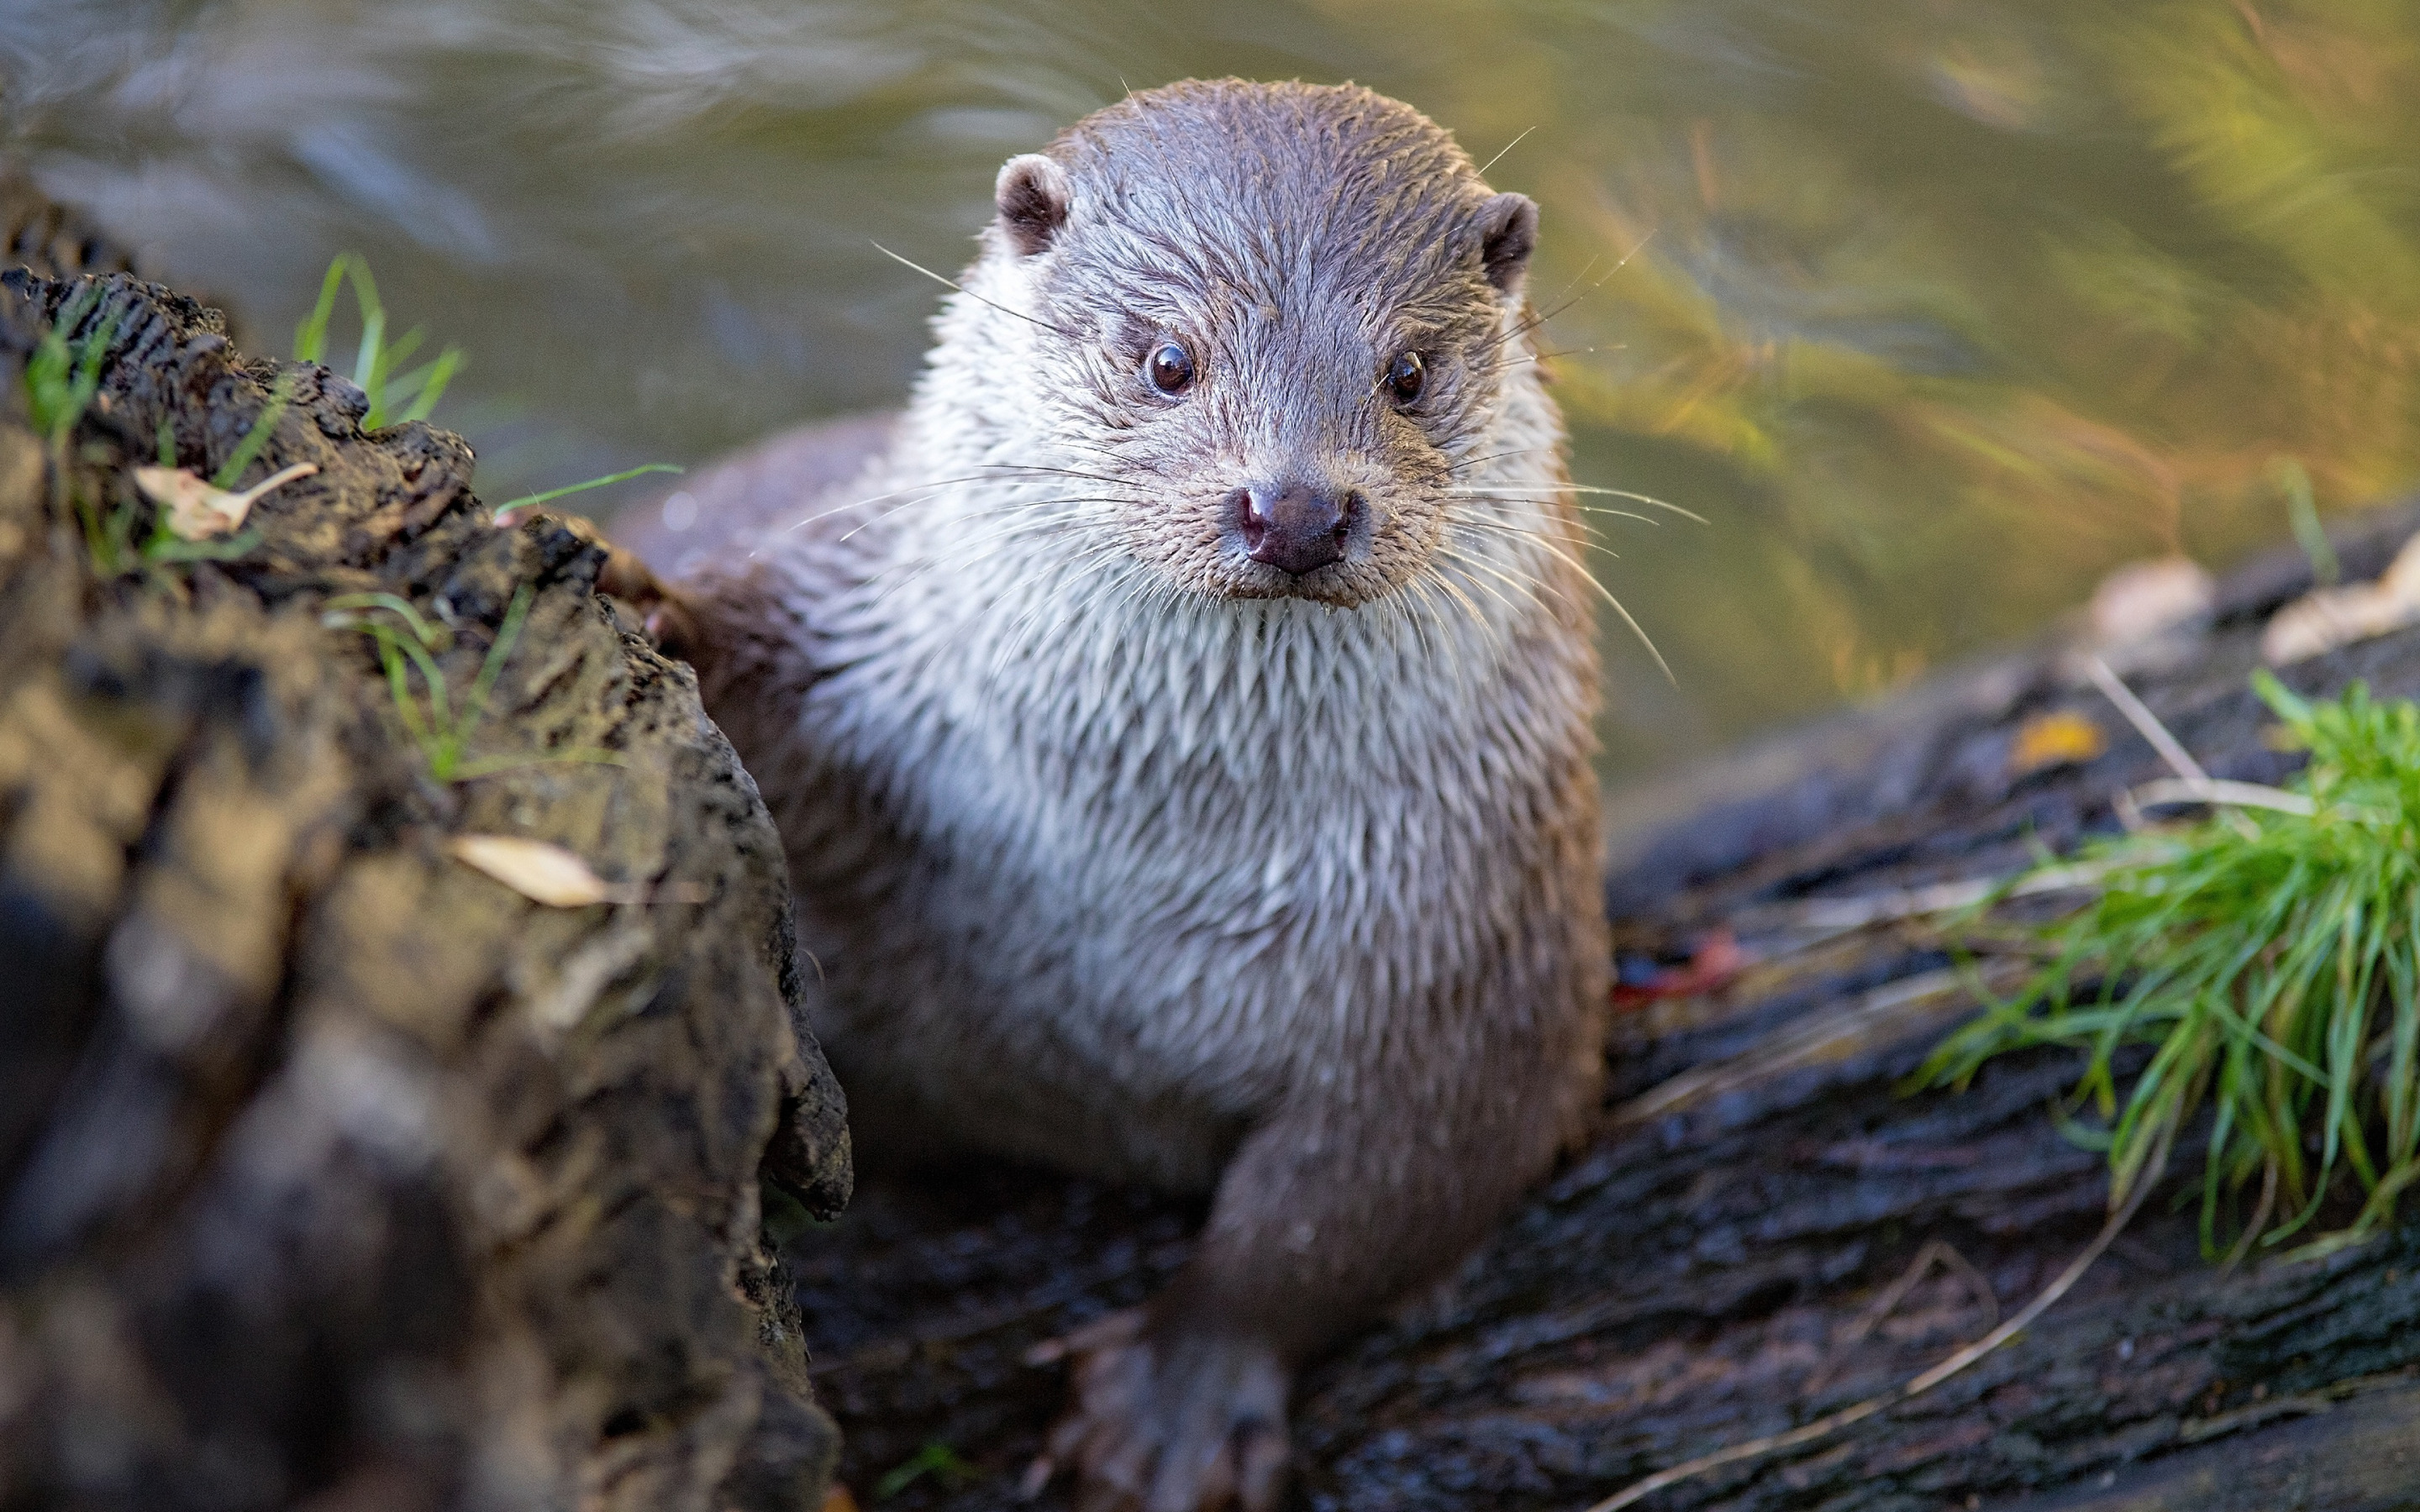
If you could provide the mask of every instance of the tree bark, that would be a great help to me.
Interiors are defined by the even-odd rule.
[[[1627,978],[1727,930],[1749,964],[1719,991],[1651,999],[1617,1019],[1608,1100],[1597,1136],[1494,1238],[1451,1288],[1311,1372],[1295,1402],[1298,1508],[1580,1510],[1662,1467],[1807,1422],[1912,1378],[2024,1304],[2090,1242],[2105,1215],[2103,1161],[2058,1134],[2047,1107],[2078,1073],[2076,1057],[2042,1052],[1991,1066],[1967,1092],[1901,1095],[1899,1083],[1973,1005],[1936,933],[1900,923],[1823,927],[1810,905],[2007,872],[2114,825],[2112,795],[2166,772],[2087,679],[2068,636],[1666,784],[1619,795],[1610,900]],[[2381,1511],[2420,1505],[2420,1223],[2325,1260],[2221,1270],[2196,1242],[2190,1142],[2167,1185],[2068,1296],[2012,1343],[1930,1393],[1809,1445],[1704,1473],[1646,1498],[1649,1512],[1895,1512],[1967,1507]],[[874,1183],[846,1219],[790,1251],[821,1355],[817,1381],[847,1433],[842,1477],[861,1495],[935,1442],[951,1447],[886,1505],[1003,1509],[1059,1399],[1058,1374],[1021,1363],[1031,1346],[1155,1289],[1184,1257],[1192,1210],[1026,1172],[984,1169],[952,1189]],[[2247,687],[2261,621],[2311,578],[2292,552],[2256,562],[2225,580],[2210,620],[2108,656],[2213,776],[2276,781],[2292,763],[2260,742],[2269,717]],[[2364,676],[2381,695],[2420,696],[2420,630],[2404,630],[2288,670],[2291,687],[2324,694]],[[2098,759],[2026,772],[2012,757],[2026,720],[2058,711],[2087,717],[2108,739]],[[2363,518],[2338,537],[2348,578],[2373,576],[2420,521],[2420,506]]]
[[[824,1495],[836,1436],[810,1392],[799,1315],[760,1233],[760,1167],[828,1215],[850,1186],[843,1103],[816,1048],[792,1030],[799,988],[781,847],[752,783],[700,707],[687,669],[659,659],[593,589],[602,553],[557,519],[495,529],[471,487],[472,457],[458,438],[414,422],[364,434],[362,391],[319,366],[248,361],[230,349],[218,314],[123,274],[60,284],[20,267],[0,285],[0,1507],[412,1509],[416,1507],[814,1508]],[[232,561],[145,559],[155,513],[130,476],[162,453],[207,479],[257,423],[272,428],[245,483],[299,461],[318,469],[258,501]],[[611,902],[549,908],[456,859],[446,842],[466,833],[524,837],[566,846],[612,887]],[[33,432],[22,373],[51,325],[101,352],[98,394],[61,450]],[[329,612],[349,601],[354,623],[426,621],[451,699],[433,702],[417,671],[392,687],[373,638]],[[483,666],[496,673],[460,771],[430,754],[431,721],[468,717]],[[106,258],[58,224],[29,238],[12,207],[11,245],[68,250],[52,270]],[[517,600],[527,622],[491,656]]]

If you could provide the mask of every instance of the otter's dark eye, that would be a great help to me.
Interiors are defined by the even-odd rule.
[[[1191,385],[1195,376],[1195,368],[1192,359],[1184,347],[1174,343],[1167,343],[1153,351],[1145,363],[1145,376],[1150,384],[1161,393],[1171,396],[1181,393]]]
[[[1426,372],[1424,361],[1418,352],[1406,351],[1394,357],[1388,367],[1385,381],[1396,403],[1407,406],[1417,401],[1425,387]]]

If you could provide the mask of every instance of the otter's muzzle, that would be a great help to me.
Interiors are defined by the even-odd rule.
[[[1254,486],[1237,490],[1232,500],[1248,556],[1297,577],[1342,559],[1359,501],[1357,493],[1323,490],[1295,483],[1270,488]]]

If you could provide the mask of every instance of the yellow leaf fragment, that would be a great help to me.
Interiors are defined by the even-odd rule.
[[[458,859],[538,903],[554,907],[576,908],[616,900],[622,891],[599,878],[584,860],[567,849],[550,842],[519,837],[473,834],[452,837],[447,849]]]
[[[250,488],[236,493],[217,487],[187,469],[148,466],[132,470],[137,488],[165,510],[168,532],[186,542],[223,537],[240,529],[254,503],[272,489],[319,471],[314,463],[297,463],[277,472]]]
[[[2020,777],[2056,766],[2082,764],[2095,759],[2107,749],[2107,737],[2098,723],[2086,715],[2072,711],[2055,711],[2031,717],[2021,727],[2012,743],[2007,764],[2011,777]]]

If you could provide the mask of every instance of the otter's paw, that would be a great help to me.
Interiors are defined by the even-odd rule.
[[[1027,1492],[1035,1493],[1062,1468],[1076,1472],[1078,1512],[1274,1512],[1289,1451],[1284,1413],[1290,1373],[1273,1350],[1246,1338],[1170,1329],[1137,1310],[1111,1315],[1035,1351],[1036,1362],[1071,1361],[1071,1402],[1027,1476]]]

